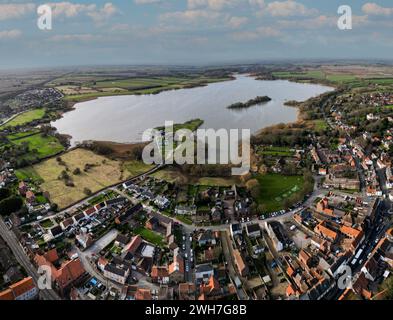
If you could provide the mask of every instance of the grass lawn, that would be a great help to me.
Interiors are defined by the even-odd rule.
[[[144,239],[149,242],[155,245],[163,247],[162,246],[164,245],[164,241],[162,236],[159,234],[155,232],[150,230],[143,227],[139,227],[139,228],[134,229],[134,233],[139,235]]]
[[[203,177],[198,179],[196,184],[198,185],[207,186],[215,186],[230,187],[239,182],[235,177],[228,178],[212,177]]]
[[[42,109],[38,109],[25,112],[17,116],[13,119],[0,127],[0,129],[3,129],[7,127],[14,127],[18,125],[22,125],[26,124],[35,120],[38,120],[44,117],[45,113],[45,109],[41,108]]]
[[[11,141],[20,139],[26,137],[36,134],[40,132],[39,129],[35,129],[37,130],[33,130],[24,132],[20,132],[8,135],[7,138],[8,140],[12,140]]]
[[[183,215],[178,215],[177,214],[176,219],[188,225],[192,225],[193,221],[188,217]]]
[[[40,223],[40,224],[43,228],[48,229],[54,226],[53,222],[49,219],[45,220],[41,222]]]
[[[302,189],[304,182],[303,176],[286,176],[279,174],[267,174],[263,175],[258,175],[257,180],[259,181],[261,188],[260,196],[257,200],[257,202],[266,206],[267,212],[271,212],[276,211],[283,209],[283,204],[284,200]]]
[[[41,177],[33,167],[25,167],[27,168],[17,169],[15,172],[16,177],[20,180],[28,180],[30,179],[36,182],[43,182],[43,180]]]
[[[15,140],[11,141],[16,145],[21,145],[25,143],[28,144],[29,150],[30,152],[26,155],[27,157],[32,156],[36,156],[41,159],[54,155],[60,152],[64,151],[64,147],[60,143],[56,137],[50,136],[43,137],[40,133],[33,135]]]

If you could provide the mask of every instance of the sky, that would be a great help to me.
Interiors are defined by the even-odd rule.
[[[391,59],[393,46],[393,0],[366,1],[362,0],[173,0],[119,0],[105,1],[83,0],[46,2],[42,1],[0,0],[0,68],[17,68],[78,65],[164,64],[189,65],[253,62],[275,59],[279,60],[292,59]],[[37,8],[46,3],[52,10],[52,30],[39,30]],[[352,30],[340,30],[336,24],[340,16],[337,11],[341,5],[349,5],[352,10]]]

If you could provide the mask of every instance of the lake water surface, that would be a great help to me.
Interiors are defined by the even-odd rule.
[[[245,75],[238,75],[236,80],[210,84],[205,87],[167,91],[154,95],[134,95],[103,97],[90,101],[75,104],[75,110],[66,113],[63,117],[51,124],[61,133],[72,136],[71,145],[86,140],[110,141],[123,143],[141,141],[141,137],[144,130],[164,125],[165,120],[180,123],[193,119],[198,118],[205,120],[203,128],[248,129],[253,133],[265,127],[281,123],[287,123],[296,121],[298,112],[296,108],[284,106],[285,102],[291,100],[303,101],[334,89],[321,85],[296,83],[283,80],[275,81],[261,81]],[[268,95],[273,100],[265,104],[253,106],[247,109],[237,110],[226,109],[230,104],[238,102],[245,102],[256,97]]]

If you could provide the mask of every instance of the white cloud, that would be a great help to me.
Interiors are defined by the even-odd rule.
[[[24,4],[0,4],[0,21],[5,20],[11,19],[18,18],[30,13],[34,12],[36,6],[32,3],[28,3]]]
[[[15,29],[11,30],[8,30],[0,31],[0,40],[5,39],[12,39],[19,38],[22,34],[23,33],[19,30]]]
[[[80,15],[86,15],[93,19],[94,21],[99,22],[108,18],[109,18],[119,11],[111,2],[106,3],[100,8],[95,4],[83,4],[67,2],[58,2],[56,3],[49,3],[52,9],[54,17],[62,17],[71,18],[76,17]]]
[[[240,1],[237,0],[187,0],[189,10],[190,9],[194,9],[202,7],[208,7],[209,9],[216,10],[220,10],[224,8],[225,7],[229,7],[234,5]]]
[[[267,4],[264,10],[274,17],[278,17],[299,16],[307,16],[314,15],[318,13],[317,9],[308,8],[304,5],[295,1],[291,0],[285,1],[275,1],[271,3]]]
[[[238,17],[234,16],[234,17],[229,18],[227,25],[231,27],[231,28],[236,29],[242,26],[247,23],[249,19],[246,17]]]
[[[181,11],[171,12],[165,13],[160,16],[160,19],[166,21],[174,21],[186,23],[197,23],[202,21],[213,22],[223,16],[222,15],[222,14],[218,12],[202,10],[187,10],[185,11]]]
[[[393,14],[393,8],[391,8],[383,7],[375,3],[367,3],[362,6],[362,10],[365,14],[370,15],[385,16],[389,16]]]

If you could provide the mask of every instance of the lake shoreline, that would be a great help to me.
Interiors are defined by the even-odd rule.
[[[294,106],[290,106],[285,103],[285,101],[279,102],[275,103],[280,105],[291,108],[296,108],[295,121],[288,120],[290,121],[280,122],[276,123],[275,125],[282,123],[288,124],[301,122],[303,120],[300,108],[301,105],[310,99],[315,98],[329,91],[334,91],[334,86],[319,85],[324,88],[323,92],[317,92],[316,94],[301,101],[297,101],[298,105]],[[138,95],[132,94],[124,94],[126,95],[119,96],[93,97],[85,99],[82,101],[68,101],[69,111],[63,112],[61,115],[60,119],[62,119],[72,111],[79,109],[79,108],[74,106],[80,103],[95,101],[99,101],[103,99],[122,97],[142,97],[157,96],[157,94]],[[198,86],[197,88],[204,88],[220,84],[236,82],[237,79],[244,79],[249,78],[255,81],[263,81],[261,80],[257,80],[252,74],[239,74],[239,76],[229,80],[212,83],[210,83],[204,86]],[[121,139],[105,139],[106,141],[118,144],[137,144],[141,142],[137,139],[126,141],[118,141]],[[274,126],[270,123],[265,125],[261,123],[261,126],[253,130],[253,135],[259,134],[263,129]],[[165,94],[169,92],[175,92],[187,90],[194,90],[195,88],[180,88],[178,89],[165,90],[159,94]],[[103,137],[96,137],[98,138],[81,140],[80,143],[86,140],[89,141],[102,141]],[[297,83],[296,81],[282,80],[271,80],[272,83],[281,81],[291,83]],[[72,133],[63,131],[60,133],[65,133],[72,137],[70,143],[74,138]],[[70,146],[75,146],[75,142],[79,142],[76,137],[73,144],[72,142]],[[196,117],[190,116],[187,120],[181,120],[185,122]],[[303,85],[310,85],[307,83],[298,83]],[[203,120],[207,120],[202,117],[199,117]],[[58,120],[51,124],[51,125],[55,124]],[[247,113],[246,108],[243,112]],[[229,112],[231,110],[225,109]],[[59,132],[58,128],[54,126]],[[313,90],[318,90],[310,88]]]

